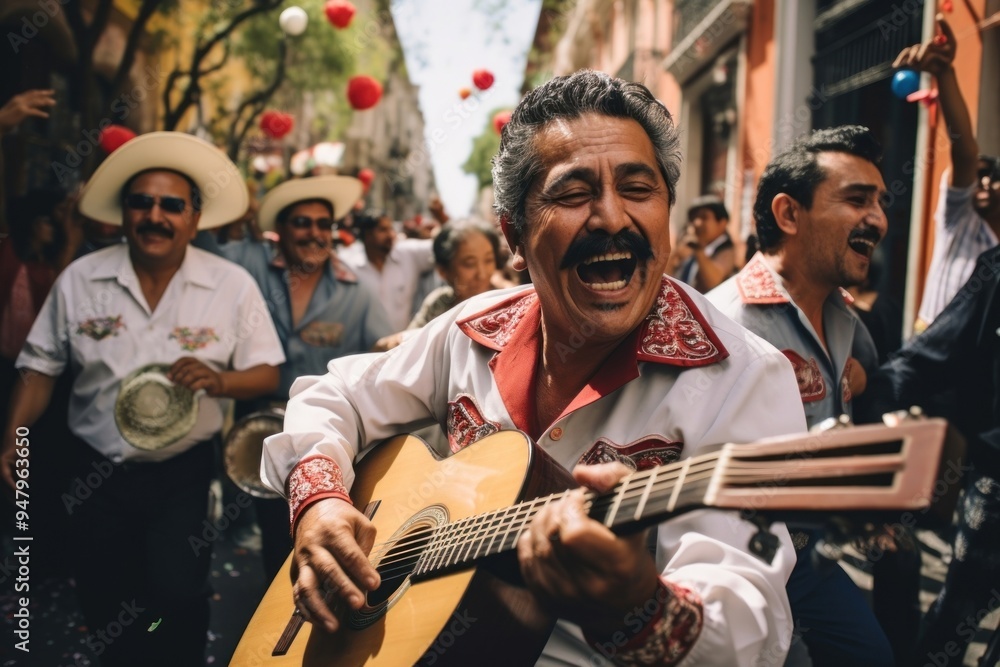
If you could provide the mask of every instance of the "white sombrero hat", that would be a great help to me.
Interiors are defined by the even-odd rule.
[[[198,229],[209,229],[234,221],[244,214],[249,204],[249,197],[244,180],[237,167],[220,149],[194,136],[178,132],[152,132],[131,139],[108,156],[89,181],[81,196],[79,207],[84,216],[107,224],[122,225],[121,189],[132,176],[149,169],[167,169],[179,172],[191,178],[200,190],[202,205]]]
[[[258,218],[258,224],[263,231],[274,230],[277,214],[286,207],[299,201],[311,199],[324,199],[332,205],[335,219],[343,218],[361,197],[363,192],[363,186],[360,180],[345,176],[319,176],[289,180],[270,190],[261,203]]]

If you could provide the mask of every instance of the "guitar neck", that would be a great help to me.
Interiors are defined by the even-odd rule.
[[[793,437],[776,438],[748,445],[725,445],[713,452],[631,474],[607,493],[586,492],[585,503],[588,515],[619,534],[651,525],[682,512],[705,507],[725,509],[828,512],[870,510],[921,510],[929,505],[942,456],[946,423],[942,420],[926,420],[893,427],[861,426]],[[415,579],[471,565],[475,561],[515,549],[518,540],[540,509],[567,496],[569,490],[439,526],[428,538],[427,547],[412,573]]]

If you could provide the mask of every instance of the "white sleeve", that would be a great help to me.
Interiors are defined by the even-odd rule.
[[[66,275],[65,271],[51,288],[31,328],[15,364],[17,368],[30,369],[48,376],[57,377],[61,374],[69,361],[69,330],[65,296],[60,288]]]
[[[770,530],[781,542],[772,562],[766,562],[749,551],[749,543],[758,528],[734,512],[701,510],[686,514],[661,524],[658,530],[657,562],[665,579],[697,593],[703,604],[703,625],[697,640],[681,664],[688,665],[740,665],[781,664],[789,647],[793,623],[785,586],[797,559],[788,532],[783,523],[772,524]],[[806,431],[805,418],[793,372],[787,359],[777,352],[769,353],[750,364],[733,385],[719,413],[700,442],[706,443],[749,442],[768,437]]]
[[[386,353],[353,355],[330,361],[327,375],[299,377],[292,386],[282,433],[269,437],[265,442],[262,464],[262,478],[266,484],[280,493],[285,493],[285,482],[293,468],[303,460],[317,456],[332,458],[342,471],[344,484],[349,491],[353,480],[353,461],[366,445],[443,420],[444,415],[437,412],[447,404],[447,387],[450,359],[447,342],[449,327],[457,333],[452,320],[445,322],[435,322],[407,337],[401,345]]]

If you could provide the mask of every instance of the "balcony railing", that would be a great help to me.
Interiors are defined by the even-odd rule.
[[[677,0],[674,4],[673,20],[674,32],[672,44],[677,45],[696,28],[701,21],[706,17],[719,2],[718,0]]]

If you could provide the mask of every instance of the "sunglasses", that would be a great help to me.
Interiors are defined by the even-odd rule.
[[[133,193],[125,196],[124,202],[127,207],[133,210],[151,210],[157,202],[164,212],[176,214],[183,212],[188,205],[183,198],[171,196],[163,196],[158,198],[150,195],[139,193]]]
[[[307,229],[313,226],[314,223],[321,231],[331,231],[334,226],[334,220],[331,218],[320,218],[316,219],[305,216],[296,216],[288,219],[288,224],[295,229]]]

